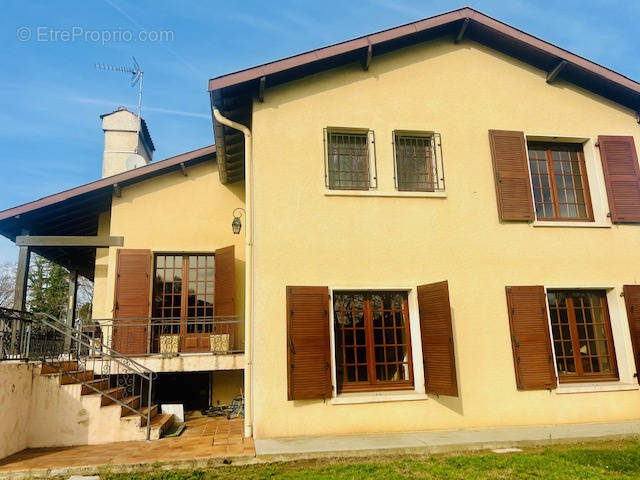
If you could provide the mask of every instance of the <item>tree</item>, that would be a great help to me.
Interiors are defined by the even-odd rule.
[[[10,308],[13,304],[15,287],[15,279],[17,264],[8,263],[0,264],[0,307]]]
[[[69,273],[66,269],[36,254],[29,270],[29,285],[28,306],[30,311],[46,313],[57,318],[63,318],[67,310]]]
[[[93,283],[93,282],[79,275],[78,280],[77,300],[76,304],[77,311],[76,315],[79,320],[87,320],[91,318],[92,314]]]

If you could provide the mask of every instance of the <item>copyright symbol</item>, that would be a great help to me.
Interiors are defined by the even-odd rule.
[[[31,29],[28,27],[19,27],[16,32],[16,33],[18,40],[22,42],[26,42],[30,40],[32,35]]]

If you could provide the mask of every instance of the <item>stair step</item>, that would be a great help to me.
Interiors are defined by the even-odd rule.
[[[106,389],[104,392],[115,398],[119,400],[123,398],[125,394],[125,387],[113,387],[115,388]],[[115,403],[111,399],[103,395],[101,398],[101,406],[109,405]]]
[[[61,375],[60,380],[60,384],[62,385],[80,383],[78,382],[92,380],[94,376],[94,372],[91,370],[77,370],[75,371],[67,371],[67,373]]]
[[[140,407],[141,402],[141,398],[138,394],[138,396],[131,396],[123,398],[121,401],[132,408],[137,409]],[[126,407],[122,406],[121,409],[121,417],[125,417],[127,413],[134,413]]]
[[[154,404],[154,405],[151,406],[151,414],[152,418],[157,414],[158,410],[158,406]],[[132,412],[128,410],[126,411],[129,412],[122,416],[125,417],[129,417],[137,415],[140,415],[137,413]],[[140,414],[145,415],[146,415],[147,410],[148,408],[146,407],[142,407],[144,408],[139,409]]]
[[[173,425],[174,421],[174,417],[173,414],[158,414],[151,419],[151,429],[159,429],[159,436]]]
[[[46,363],[42,362],[41,374],[55,374],[60,373],[60,371],[78,371],[78,361],[50,361]]]
[[[106,391],[109,387],[109,380],[105,378],[96,379],[85,382],[92,386],[96,389],[102,391]],[[81,395],[85,395],[98,393],[93,389],[86,385],[82,385]]]
[[[139,410],[140,413],[134,413],[127,409],[125,414],[121,417],[128,420],[132,420],[136,418],[140,418],[140,426],[146,426],[146,420],[147,406]],[[153,419],[158,413],[158,405],[152,405],[151,410],[151,418]]]

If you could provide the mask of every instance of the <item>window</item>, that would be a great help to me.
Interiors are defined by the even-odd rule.
[[[560,382],[574,382],[596,380],[617,380],[618,375],[607,302],[605,291],[582,290],[578,291],[560,290],[551,290],[547,292],[557,369]]]
[[[403,132],[394,132],[394,147],[396,182],[396,186],[399,191],[420,191],[427,192],[444,191],[444,175],[442,163],[437,154],[436,145],[440,146],[440,134],[429,133]]]
[[[153,336],[154,344],[159,341],[159,335],[180,335],[182,344],[181,351],[185,351],[185,345],[194,345],[193,341],[203,343],[198,348],[204,348],[209,340],[207,335],[213,331],[214,301],[214,254],[160,254],[155,257],[153,316],[158,319],[158,325],[154,325]],[[202,339],[194,338],[199,335]],[[154,345],[157,352],[158,345]]]
[[[583,151],[581,144],[528,142],[528,153],[536,216],[538,220],[559,221],[593,221],[593,216]]]
[[[326,173],[327,187],[331,189],[358,190],[366,190],[375,187],[375,163],[372,170],[371,160],[371,145],[373,145],[373,132],[365,130],[344,130],[326,129],[325,133],[326,153]]]
[[[413,372],[410,343],[407,292],[397,291],[375,291],[371,292],[334,292],[334,319],[338,391],[367,391],[387,389],[405,389],[413,386]]]

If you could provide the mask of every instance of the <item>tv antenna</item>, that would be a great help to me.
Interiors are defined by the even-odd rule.
[[[95,64],[95,69],[102,71],[110,71],[131,74],[131,87],[135,87],[137,83],[139,87],[137,114],[138,118],[137,133],[139,137],[142,119],[141,118],[141,108],[143,88],[143,72],[135,58],[136,57],[132,57],[133,63],[132,67],[101,64]],[[136,145],[135,153],[138,153],[138,146]]]

